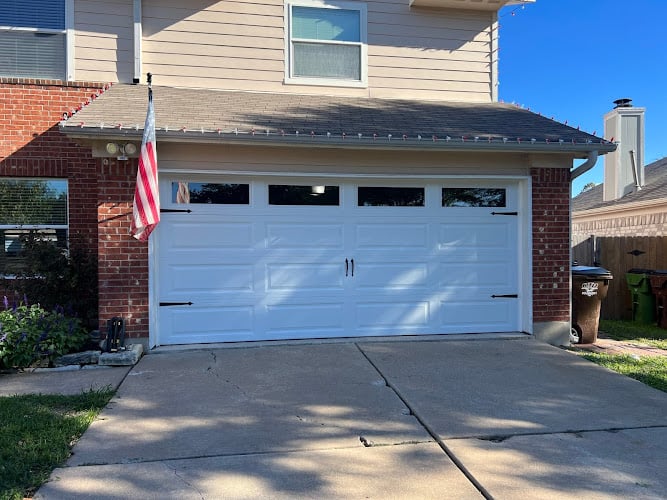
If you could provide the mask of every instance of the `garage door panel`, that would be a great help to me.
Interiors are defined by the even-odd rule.
[[[511,233],[512,224],[504,223],[478,223],[474,224],[467,222],[465,223],[451,223],[441,224],[439,230],[439,249],[444,250],[451,248],[456,248],[457,250],[486,248],[487,249],[509,249],[515,246],[516,242]]]
[[[439,266],[438,275],[438,284],[439,288],[460,287],[473,287],[477,288],[492,287],[506,287],[514,282],[513,275],[516,271],[509,267],[506,262],[476,262],[444,262]]]
[[[494,331],[511,331],[516,303],[516,299],[492,299],[476,301],[470,300],[448,301],[440,303],[440,327],[445,331],[475,332]]]
[[[253,265],[217,264],[219,265],[172,265],[167,267],[168,271],[163,274],[161,286],[171,295],[182,297],[186,296],[191,297],[195,296],[199,297],[207,295],[222,295],[231,293],[250,292],[254,291]]]
[[[266,265],[266,281],[267,291],[342,291],[344,285],[343,281],[344,277],[342,262],[326,264],[319,262],[294,264],[286,263],[274,263]]]
[[[355,304],[356,316],[356,323],[358,328],[380,328],[384,329],[388,332],[409,329],[419,329],[428,327],[430,323],[430,305],[428,301],[374,301],[372,302],[359,302]]]
[[[298,224],[294,223],[288,224],[269,223],[266,228],[266,244],[268,248],[277,249],[342,249],[344,244],[343,229],[343,224]]]
[[[168,344],[173,343],[223,342],[244,339],[250,339],[254,336],[255,322],[253,307],[249,306],[231,306],[201,307],[195,305],[179,307],[161,307],[160,327],[165,334],[164,342]]]
[[[367,291],[404,290],[425,290],[429,283],[429,267],[427,263],[421,262],[364,262],[355,264],[355,289]]]
[[[177,252],[182,249],[190,250],[194,249],[207,250],[211,248],[234,249],[244,249],[253,247],[252,223],[234,223],[206,221],[197,222],[186,217],[178,222],[170,222],[170,230],[160,232],[162,243],[168,245],[171,251]]]
[[[374,224],[358,224],[355,229],[356,241],[356,248],[364,250],[371,249],[398,249],[415,248],[426,249],[429,241],[428,224],[411,223],[399,224],[376,223]]]
[[[300,304],[276,303],[265,306],[267,333],[290,333],[299,338],[325,333],[334,336],[343,334],[345,330],[344,318],[345,318],[343,303],[319,303],[315,300]]]

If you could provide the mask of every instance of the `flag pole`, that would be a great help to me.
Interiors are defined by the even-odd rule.
[[[147,241],[151,233],[160,221],[160,210],[158,176],[155,129],[155,119],[152,90],[152,73],[147,73],[148,91],[148,108],[144,128],[137,172],[137,179],[133,203],[133,210],[130,233],[140,241]]]

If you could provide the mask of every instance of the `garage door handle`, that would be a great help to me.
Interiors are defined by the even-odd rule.
[[[490,297],[495,298],[518,298],[518,294],[494,294]]]
[[[354,277],[354,259],[351,259],[351,276]]]
[[[173,209],[161,208],[160,211],[162,213],[191,213],[192,211],[193,210],[187,209]]]
[[[346,278],[348,276],[349,266],[349,262],[347,258],[345,260],[345,274]]]
[[[162,307],[179,306],[186,305],[190,306],[194,304],[191,302],[160,302],[158,306]]]

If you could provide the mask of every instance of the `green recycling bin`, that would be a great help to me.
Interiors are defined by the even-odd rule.
[[[626,273],[627,284],[631,294],[632,302],[632,320],[639,323],[648,324],[654,323],[656,310],[655,301],[655,297],[652,291],[650,279],[651,270],[633,268]]]

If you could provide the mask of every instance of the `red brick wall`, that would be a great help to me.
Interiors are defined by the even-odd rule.
[[[105,85],[100,83],[83,82],[77,83],[46,80],[0,78],[0,176],[55,177],[69,180],[70,235],[81,239],[92,252],[97,252],[97,225],[96,221],[97,177],[94,161],[88,148],[79,147],[58,131],[58,124],[64,113],[76,108]]]
[[[98,184],[99,188],[99,201],[97,210],[99,238],[98,258],[99,274],[99,298],[100,330],[105,331],[107,320],[115,316],[123,317],[126,322],[126,336],[130,338],[148,337],[148,245],[137,241],[129,233],[133,199],[136,181],[137,159],[122,161],[100,159]]]
[[[532,197],[533,213],[533,322],[570,321],[570,224],[569,220],[570,208],[570,171],[566,169],[550,168],[532,168],[531,172],[533,187]]]

